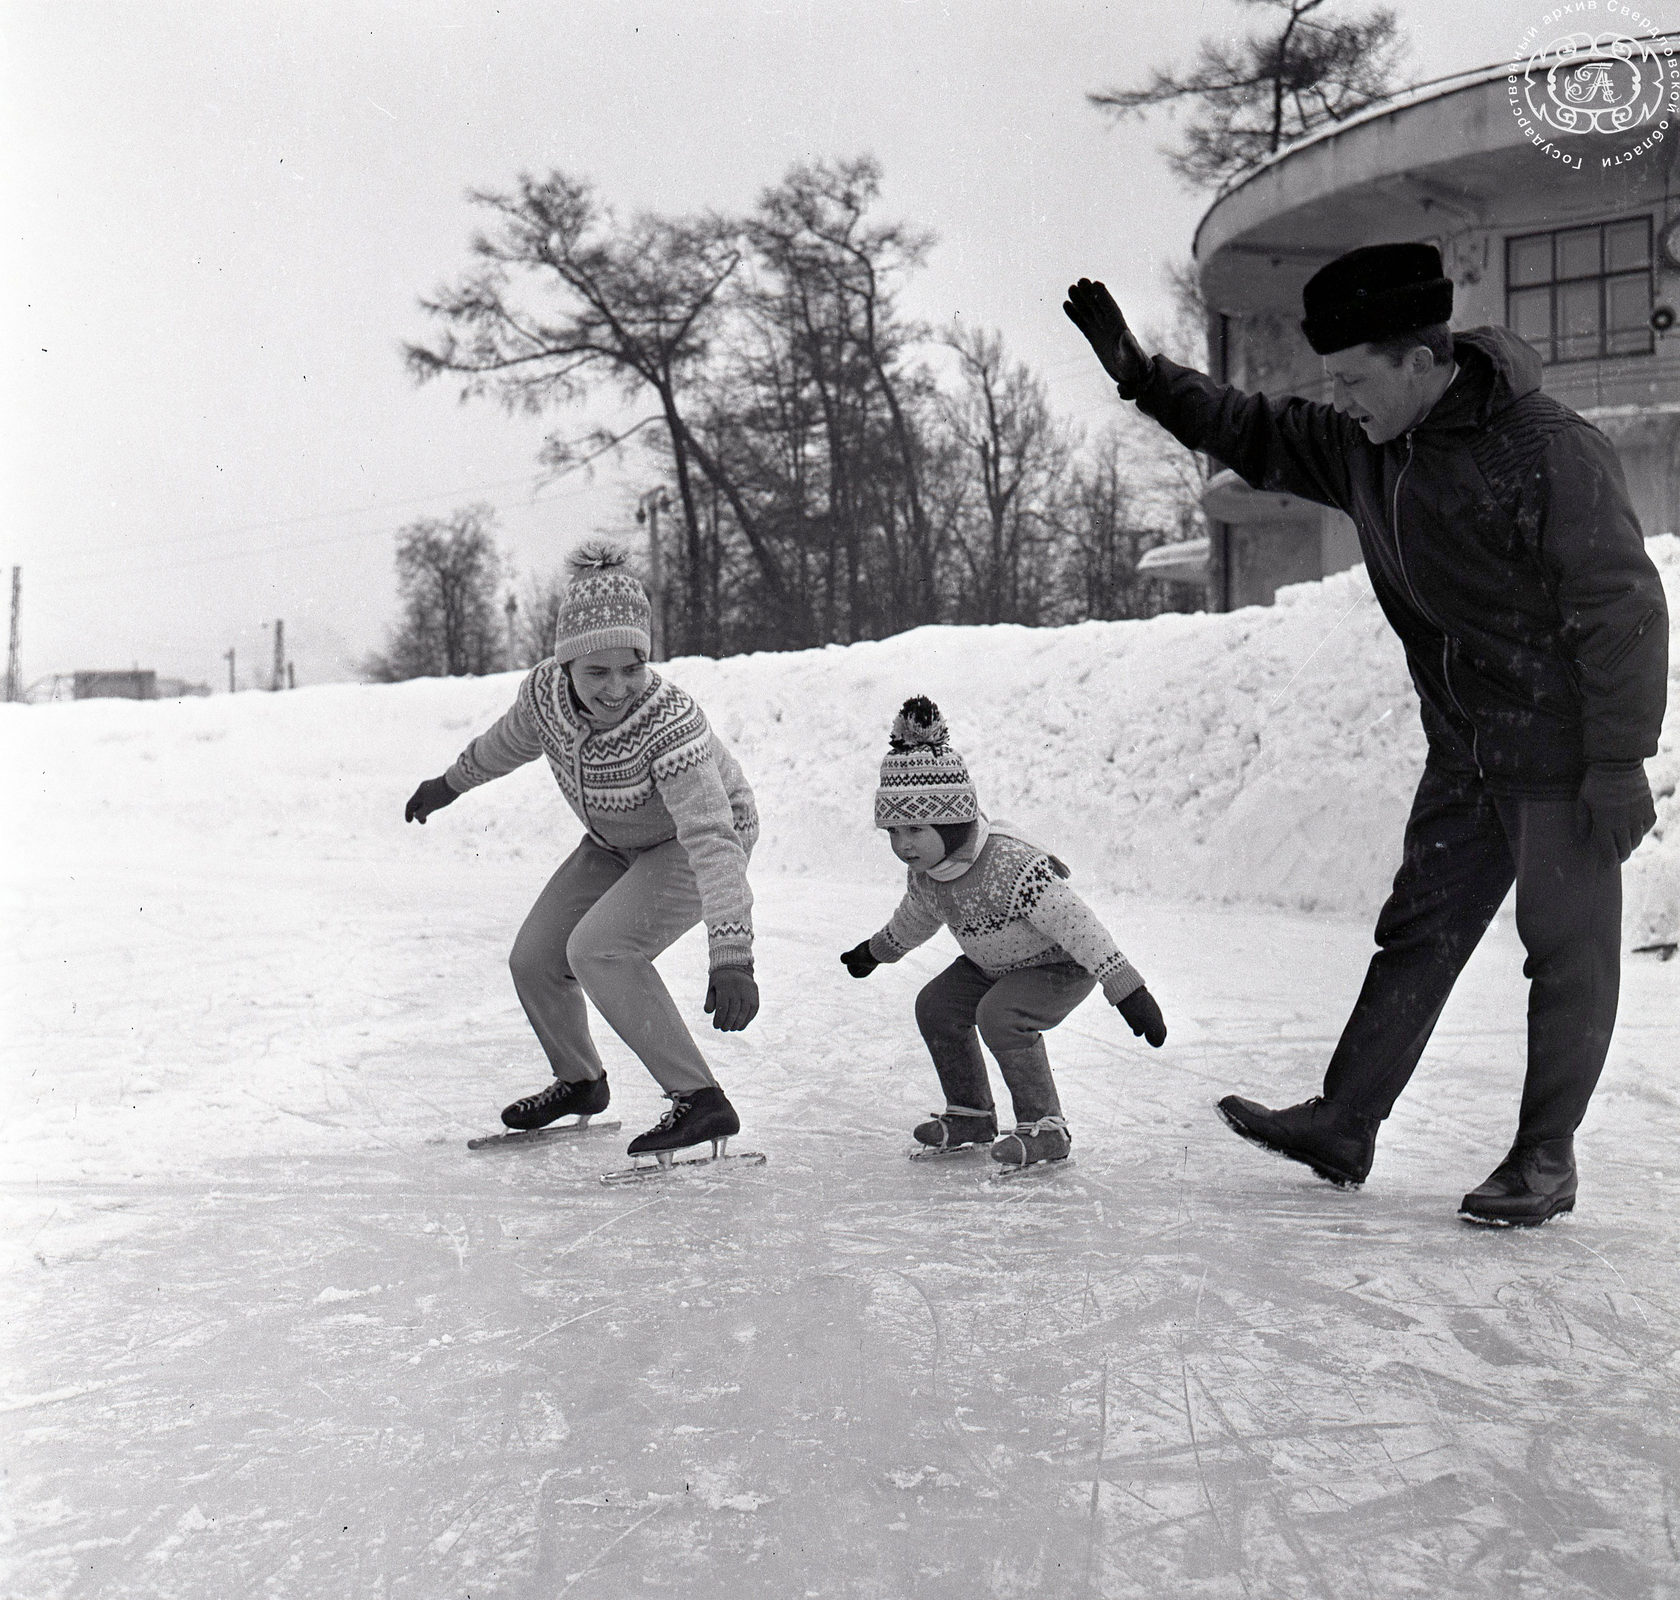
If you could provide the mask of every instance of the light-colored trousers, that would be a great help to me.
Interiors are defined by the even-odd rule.
[[[520,929],[508,962],[518,997],[557,1078],[568,1082],[602,1077],[603,1069],[589,1030],[585,996],[667,1092],[685,1092],[717,1084],[652,961],[702,918],[702,908],[695,879],[683,845],[674,840],[637,853],[607,849],[586,836],[545,886]]]

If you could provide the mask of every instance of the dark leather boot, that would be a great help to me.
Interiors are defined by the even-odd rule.
[[[1459,1214],[1471,1222],[1500,1226],[1536,1226],[1556,1215],[1573,1210],[1577,1191],[1577,1176],[1571,1136],[1542,1141],[1516,1144],[1487,1180],[1464,1196]]]
[[[503,1123],[511,1129],[532,1130],[543,1127],[564,1116],[577,1115],[586,1124],[589,1118],[608,1108],[610,1091],[604,1072],[600,1078],[575,1081],[556,1081],[540,1092],[513,1102],[500,1113]]]
[[[720,1087],[713,1086],[668,1093],[670,1107],[655,1126],[630,1141],[626,1152],[631,1155],[675,1151],[711,1140],[714,1146],[714,1154],[720,1153],[728,1138],[739,1132],[740,1126],[737,1114]]]
[[[1318,1176],[1338,1186],[1356,1186],[1364,1182],[1371,1168],[1379,1119],[1348,1113],[1317,1096],[1291,1107],[1275,1110],[1233,1095],[1220,1100],[1217,1107],[1225,1122],[1244,1139],[1307,1166]]]

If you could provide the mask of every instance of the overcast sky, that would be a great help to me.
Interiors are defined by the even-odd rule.
[[[905,300],[913,316],[990,324],[1050,381],[1059,411],[1097,424],[1115,403],[1059,309],[1070,276],[1103,275],[1143,324],[1165,317],[1164,269],[1184,257],[1206,199],[1180,189],[1158,154],[1168,122],[1110,126],[1083,96],[1191,56],[1198,40],[1248,20],[1235,0],[1123,5],[1047,0],[736,0],[543,0],[539,3],[213,0],[6,0],[3,17],[7,342],[0,565],[22,565],[24,682],[80,667],[143,666],[225,687],[229,647],[247,684],[267,674],[269,621],[282,617],[300,683],[344,679],[382,639],[393,612],[392,535],[404,522],[483,499],[499,508],[502,545],[523,572],[551,570],[576,536],[603,528],[629,534],[632,497],[655,480],[642,457],[540,489],[534,456],[543,433],[587,417],[516,418],[406,377],[399,347],[429,331],[416,299],[461,270],[476,218],[463,193],[555,167],[589,177],[619,210],[743,208],[798,159],[876,154],[887,173],[883,213],[932,229],[941,241]],[[1514,0],[1399,0],[1413,80],[1507,59],[1529,17]],[[1680,0],[1644,7],[1672,28]]]

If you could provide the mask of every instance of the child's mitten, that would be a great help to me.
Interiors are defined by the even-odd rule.
[[[1158,1048],[1164,1043],[1167,1033],[1166,1025],[1160,1008],[1145,986],[1140,986],[1117,1003],[1117,1008],[1136,1036],[1144,1036],[1152,1047]]]
[[[861,979],[870,975],[880,963],[872,954],[869,947],[869,941],[865,940],[854,948],[843,953],[840,958],[847,968],[852,977]]]
[[[452,803],[459,796],[442,776],[423,781],[408,801],[405,810],[405,821],[425,823],[429,814]]]

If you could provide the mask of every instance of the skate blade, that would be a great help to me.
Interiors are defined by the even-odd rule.
[[[1075,1160],[1071,1155],[1023,1165],[1011,1164],[999,1164],[998,1169],[990,1175],[990,1181],[997,1183],[1006,1183],[1035,1175],[1044,1176],[1071,1166]]]
[[[619,1130],[622,1124],[618,1119],[594,1120],[589,1116],[576,1120],[566,1121],[531,1130],[513,1130],[500,1134],[475,1137],[467,1141],[468,1150],[531,1144],[592,1132],[610,1132]]]
[[[599,1180],[602,1184],[612,1186],[665,1178],[694,1169],[730,1163],[741,1163],[748,1166],[761,1166],[767,1163],[767,1156],[760,1152],[728,1152],[683,1160],[673,1159],[667,1162],[652,1160],[626,1168],[602,1173]]]
[[[905,1153],[910,1161],[942,1161],[979,1152],[989,1151],[991,1142],[987,1140],[942,1147],[928,1146],[916,1146]]]

